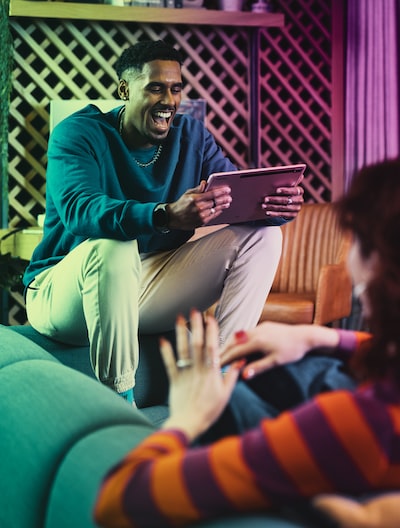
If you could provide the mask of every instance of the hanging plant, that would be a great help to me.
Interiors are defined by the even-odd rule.
[[[28,262],[18,257],[13,257],[10,253],[5,254],[0,254],[0,289],[8,290],[11,291],[18,287],[22,286],[22,278],[26,267]]]
[[[9,0],[1,0],[0,5],[0,107],[0,180],[1,184],[0,191],[0,227],[7,227],[8,223],[8,172],[7,168],[8,154],[8,121],[10,96],[12,80],[13,60],[13,45],[9,25]]]
[[[13,236],[24,228],[17,228],[0,237],[0,290],[2,289],[11,291],[22,286],[22,279],[25,269],[29,262],[19,257],[14,257],[10,252],[4,253],[2,250],[2,245],[5,240],[11,236]]]

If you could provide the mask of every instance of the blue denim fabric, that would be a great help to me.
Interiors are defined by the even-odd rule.
[[[323,392],[341,389],[354,390],[356,383],[353,378],[345,372],[342,361],[328,356],[312,354],[297,362],[270,370],[248,381],[239,381],[232,394],[229,404],[220,418],[199,440],[200,445],[205,445],[228,435],[241,433],[257,426],[262,419],[268,417],[275,417],[285,410],[293,408]]]

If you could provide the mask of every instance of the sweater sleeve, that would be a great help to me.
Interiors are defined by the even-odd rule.
[[[351,356],[359,350],[363,344],[371,340],[372,336],[370,333],[361,331],[346,330],[342,329],[338,329],[337,331],[339,335],[339,342],[336,351],[336,356],[346,361]]]
[[[239,512],[264,510],[279,502],[309,497],[325,492],[365,492],[374,489],[400,485],[400,468],[395,473],[388,471],[391,443],[395,434],[391,412],[385,404],[362,392],[337,391],[323,395],[294,411],[284,413],[277,418],[264,420],[259,427],[239,437],[227,437],[210,446],[190,449],[183,434],[174,430],[165,430],[155,433],[136,448],[107,476],[100,491],[95,509],[95,519],[102,527],[136,527],[177,526],[207,518]],[[397,407],[397,423],[400,414]]]

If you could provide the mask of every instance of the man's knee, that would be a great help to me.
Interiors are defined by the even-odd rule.
[[[136,240],[130,241],[122,241],[110,239],[91,239],[87,241],[99,265],[101,266],[104,272],[108,271],[110,273],[120,273],[132,271],[132,268],[139,271],[141,266],[140,257]]]
[[[239,239],[241,239],[241,246],[244,248],[250,249],[257,252],[266,252],[271,260],[274,256],[279,259],[281,254],[283,238],[281,230],[279,226],[262,226],[258,227],[243,225],[238,226],[233,226]]]
[[[262,227],[257,230],[261,235],[263,240],[272,247],[281,252],[283,239],[281,227],[277,226],[269,226],[267,227]]]

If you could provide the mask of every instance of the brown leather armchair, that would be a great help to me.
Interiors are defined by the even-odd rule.
[[[352,298],[352,286],[346,263],[351,240],[350,235],[342,232],[338,225],[334,205],[330,203],[304,204],[296,219],[282,226],[283,238],[283,247],[281,259],[270,294],[268,297],[259,322],[266,320],[289,323],[303,323],[328,324],[350,315]]]

